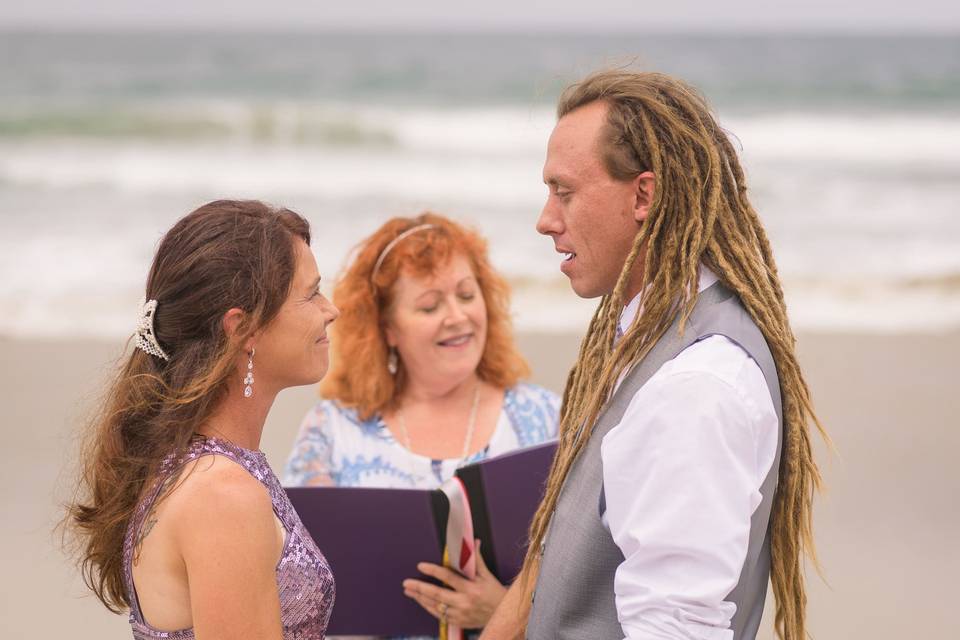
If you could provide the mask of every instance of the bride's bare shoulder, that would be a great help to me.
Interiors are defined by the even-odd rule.
[[[228,457],[220,455],[205,455],[185,465],[165,499],[165,510],[175,529],[174,534],[182,547],[194,547],[209,538],[208,542],[231,540],[230,544],[243,546],[262,542],[269,551],[275,538],[275,529],[272,503],[266,487],[242,466]]]

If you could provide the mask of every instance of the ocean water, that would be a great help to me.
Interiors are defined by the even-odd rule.
[[[291,207],[311,220],[320,270],[332,280],[357,242],[389,217],[432,209],[468,223],[489,237],[494,263],[514,284],[515,320],[524,330],[582,329],[595,304],[571,293],[549,239],[537,235],[533,227],[546,193],[540,174],[555,98],[566,83],[597,67],[626,65],[678,74],[702,89],[741,151],[753,197],[773,242],[794,323],[801,329],[880,331],[935,330],[960,327],[960,37],[702,36],[661,34],[243,33],[0,33],[0,335],[129,335],[151,257],[161,234],[179,217],[214,197],[254,197]]]

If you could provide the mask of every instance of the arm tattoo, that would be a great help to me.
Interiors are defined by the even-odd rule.
[[[139,563],[142,546],[144,540],[158,521],[155,515],[151,512],[146,523],[142,526],[137,538],[134,552],[133,565],[139,564]]]
[[[143,543],[158,521],[155,511],[156,511],[157,505],[166,494],[177,479],[177,474],[172,474],[164,480],[150,509],[147,514],[145,522],[141,527],[136,539],[133,557],[133,565],[139,564],[140,557]]]

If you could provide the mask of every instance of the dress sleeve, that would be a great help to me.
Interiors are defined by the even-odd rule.
[[[561,397],[550,390],[544,389],[543,392],[544,397],[545,411],[548,417],[548,439],[551,440],[558,438],[559,426],[559,419],[561,403]]]
[[[337,485],[333,469],[333,460],[332,413],[336,410],[329,401],[322,401],[313,407],[304,417],[284,470],[283,485],[288,486],[333,486]]]
[[[560,399],[555,393],[537,385],[522,383],[508,390],[504,402],[504,409],[510,419],[520,447],[527,447],[537,445],[557,438]]]

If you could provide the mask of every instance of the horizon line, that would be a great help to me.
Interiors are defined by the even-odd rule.
[[[74,24],[26,23],[0,24],[0,34],[48,34],[53,35],[134,33],[139,34],[185,34],[342,35],[481,35],[570,36],[627,36],[736,37],[778,36],[783,37],[936,37],[941,38],[960,37],[960,25],[941,25],[897,27],[853,27],[849,25],[827,26],[725,26],[718,27],[657,25],[632,28],[616,26],[590,25],[576,27],[556,25],[541,26],[527,25],[448,25],[438,24],[425,26],[403,25],[285,25],[152,23]]]

